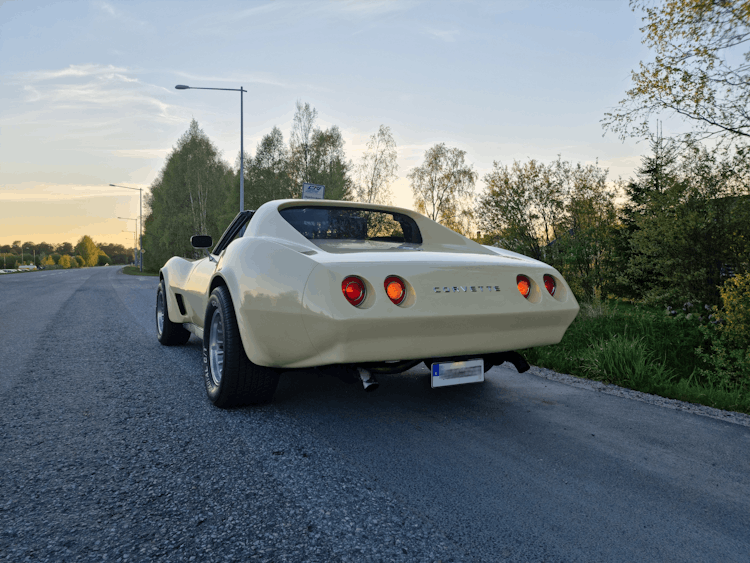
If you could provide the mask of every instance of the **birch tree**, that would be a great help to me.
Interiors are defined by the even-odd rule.
[[[356,199],[361,202],[390,205],[392,198],[390,187],[391,183],[397,178],[398,165],[396,161],[397,157],[396,143],[389,127],[380,124],[378,132],[372,135],[368,141],[366,150],[356,170],[357,180]]]
[[[477,176],[472,165],[465,161],[466,151],[456,148],[447,147],[444,142],[427,149],[422,165],[411,170],[408,175],[411,185],[417,210],[432,219],[442,223],[450,228],[458,228],[465,223],[464,219],[471,213],[471,201]]]

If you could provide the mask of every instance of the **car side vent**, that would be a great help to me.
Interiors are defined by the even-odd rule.
[[[186,311],[182,295],[178,293],[175,294],[179,310],[181,314],[182,315],[186,315]]]

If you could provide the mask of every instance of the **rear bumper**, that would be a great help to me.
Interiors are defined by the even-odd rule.
[[[406,360],[469,355],[474,354],[481,355],[558,343],[577,313],[577,307],[566,311],[477,315],[438,318],[433,316],[404,319],[383,318],[349,319],[322,318],[314,316],[304,316],[303,321],[316,350],[315,356],[288,367],[305,367],[332,364]]]

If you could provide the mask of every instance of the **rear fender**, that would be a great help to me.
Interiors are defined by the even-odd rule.
[[[213,278],[220,276],[228,288],[232,299],[240,334],[246,354],[251,361],[258,365],[272,367],[283,367],[314,355],[315,351],[302,321],[304,288],[310,274],[318,263],[300,252],[274,242],[261,239],[245,238],[233,242],[227,249]]]

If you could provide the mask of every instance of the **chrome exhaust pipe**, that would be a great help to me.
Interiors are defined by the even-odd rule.
[[[365,391],[370,392],[374,391],[378,388],[379,384],[375,377],[367,370],[363,368],[359,367],[357,369]]]

